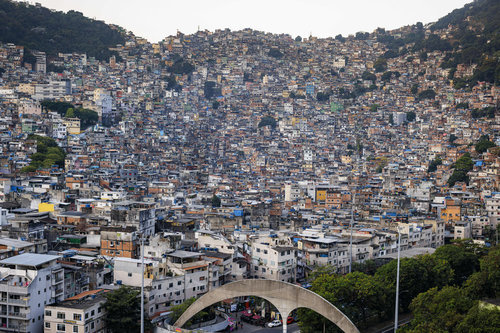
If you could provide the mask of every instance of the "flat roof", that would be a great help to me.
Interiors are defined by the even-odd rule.
[[[166,256],[181,258],[192,258],[200,256],[204,254],[199,252],[194,252],[179,250],[176,251],[171,253],[166,254],[168,255]]]
[[[0,261],[0,265],[13,265],[34,266],[38,266],[51,261],[61,258],[61,256],[53,255],[42,254],[30,253],[25,253],[19,255],[8,258]]]

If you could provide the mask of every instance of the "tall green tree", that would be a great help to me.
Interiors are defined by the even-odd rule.
[[[106,293],[106,301],[104,304],[104,308],[106,311],[105,321],[108,328],[115,333],[134,333],[140,331],[140,298],[139,296],[140,292],[127,286],[121,286],[120,288]]]
[[[457,287],[447,286],[440,290],[436,287],[418,295],[412,302],[410,307],[414,317],[410,324],[410,328],[403,331],[412,333],[431,332],[443,333],[455,331],[456,327],[463,321],[467,313],[474,303],[466,294],[463,290]]]
[[[465,246],[461,246],[453,244],[449,244],[437,248],[434,254],[434,258],[441,259],[447,261],[450,265],[454,272],[453,277],[453,283],[460,286],[464,282],[476,271],[479,270],[479,256],[476,254],[468,250]]]

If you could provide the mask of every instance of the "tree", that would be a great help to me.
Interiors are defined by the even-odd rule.
[[[470,296],[477,299],[480,298],[496,298],[500,297],[500,246],[497,246],[490,250],[488,254],[480,259],[480,271],[471,275],[464,285],[467,292]]]
[[[220,207],[221,205],[221,199],[215,194],[214,193],[211,200],[212,206],[213,207]]]
[[[440,157],[437,157],[429,164],[427,172],[435,172],[437,170],[437,166],[441,165],[442,163],[442,161]]]
[[[481,306],[478,301],[472,308],[471,308],[463,319],[456,328],[456,333],[496,333],[500,327],[500,310],[494,306],[490,308],[485,306]]]
[[[434,254],[434,257],[447,261],[450,265],[454,272],[453,283],[460,286],[464,282],[476,271],[479,270],[479,259],[477,255],[471,252],[464,246],[457,245],[453,244],[449,244],[437,248]]]
[[[496,146],[496,144],[488,139],[488,137],[484,137],[484,136],[476,143],[475,148],[476,152],[481,153],[483,153],[487,151],[488,149]]]
[[[279,59],[283,57],[283,53],[277,48],[271,48],[268,54],[270,56],[274,58]]]
[[[421,100],[430,99],[434,99],[436,95],[435,91],[431,89],[428,89],[423,91],[418,94],[418,99]]]
[[[432,257],[428,258],[405,258],[400,260],[400,306],[403,311],[407,311],[412,300],[415,297],[420,293],[424,292],[433,287],[446,285],[453,275],[449,264],[443,260],[436,260]],[[397,261],[394,260],[378,269],[375,276],[381,283],[391,288],[395,294],[396,275]]]
[[[410,122],[414,121],[416,118],[416,113],[413,111],[409,111],[406,113],[407,119],[407,121]]]
[[[387,318],[392,312],[392,298],[387,287],[372,276],[359,272],[354,272],[346,275],[336,275],[320,274],[312,283],[311,290],[323,297],[337,307],[357,325],[363,327],[367,325],[368,318],[375,316],[381,319]],[[299,315],[300,321],[299,325],[302,332],[319,332],[323,330],[323,318],[319,315],[309,310],[299,309]],[[328,332],[336,331],[336,329],[329,329]]]
[[[406,332],[416,333],[419,332],[453,332],[456,328],[464,319],[467,313],[474,303],[466,294],[463,290],[457,287],[447,286],[440,290],[436,287],[418,295],[412,302],[410,307],[414,317],[410,324],[410,328]]]
[[[416,95],[418,92],[418,86],[419,88],[418,84],[413,84],[410,90],[412,94]]]
[[[373,112],[377,112],[379,107],[379,105],[377,104],[372,104],[370,107],[370,111]]]
[[[457,161],[454,166],[454,171],[448,180],[448,184],[451,188],[457,182],[468,182],[468,178],[467,173],[473,169],[474,162],[472,160],[469,153],[466,153],[460,157]]]
[[[384,58],[379,57],[376,61],[375,60],[374,67],[376,72],[384,72],[387,68],[387,60]]]
[[[261,127],[267,126],[271,126],[274,129],[276,126],[276,121],[273,117],[269,116],[263,116],[258,125],[259,129]]]
[[[377,78],[376,78],[375,74],[372,73],[368,71],[364,71],[362,74],[361,78],[364,80],[375,82]]]
[[[140,327],[140,302],[139,291],[133,289],[127,286],[121,286],[120,288],[109,292],[105,294],[106,300],[104,304],[104,308],[106,312],[105,320],[108,328],[113,332],[119,333],[122,332],[130,332],[130,333],[139,331]]]
[[[178,305],[173,306],[171,309],[172,312],[170,316],[170,322],[175,323],[180,317],[197,299],[193,297],[188,299],[182,303]],[[215,314],[207,308],[194,315],[188,322],[186,322],[185,326],[188,327],[195,323],[202,322],[211,319]]]

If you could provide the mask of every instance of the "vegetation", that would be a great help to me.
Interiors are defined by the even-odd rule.
[[[36,140],[37,146],[37,152],[30,156],[31,161],[29,165],[21,169],[21,173],[33,172],[41,168],[45,169],[50,168],[55,165],[60,168],[64,168],[66,155],[63,149],[59,147],[54,139],[37,135],[29,135],[27,140]]]
[[[83,130],[87,129],[89,127],[93,126],[97,123],[99,119],[98,115],[95,111],[78,107],[80,108],[76,108],[71,104],[67,102],[61,102],[55,101],[45,100],[41,102],[42,107],[52,111],[56,112],[62,116],[68,118],[78,118],[80,121],[80,129]]]
[[[324,92],[318,92],[316,96],[317,100],[321,102],[322,101],[328,101],[330,97],[333,93],[331,90],[328,90]]]
[[[436,95],[435,91],[431,89],[421,91],[418,95],[418,99],[421,100],[430,99],[434,99]]]
[[[375,74],[372,73],[368,71],[364,71],[362,74],[361,78],[364,80],[375,82],[377,78],[376,78]]]
[[[457,161],[454,166],[454,170],[452,174],[448,180],[448,184],[450,187],[454,186],[456,182],[464,182],[468,183],[468,178],[467,173],[473,169],[473,162],[471,158],[469,153],[466,153],[460,157]]]
[[[184,75],[189,74],[193,72],[195,68],[196,67],[180,56],[176,54],[172,55],[173,64],[169,67],[166,69],[171,73],[179,75]]]
[[[410,111],[406,112],[407,121],[410,122],[414,121],[416,118],[416,113],[413,111]]]
[[[196,298],[193,297],[189,299],[178,305],[173,306],[171,309],[172,313],[170,316],[170,322],[173,323],[185,312],[190,305],[196,301]],[[185,324],[186,328],[194,324],[199,323],[213,319],[215,313],[208,308],[206,308],[195,315]]]
[[[119,286],[121,288],[105,293],[106,301],[104,304],[104,308],[106,311],[106,315],[104,319],[108,328],[113,332],[138,332],[140,329],[140,292],[127,286]]]
[[[275,48],[271,48],[269,52],[268,53],[269,56],[277,59],[281,59],[283,56],[283,54],[279,49]]]
[[[480,110],[476,109],[475,109],[471,111],[471,117],[475,119],[479,118],[483,118],[486,117],[492,119],[495,117],[495,113],[498,111],[496,107],[487,107]]]
[[[386,71],[387,67],[387,60],[384,58],[380,57],[375,61],[374,66],[376,72],[382,72]]]
[[[209,100],[217,96],[221,95],[221,90],[220,88],[216,88],[216,82],[212,81],[206,81],[204,85],[204,94],[205,98]]]
[[[274,129],[275,128],[277,124],[275,119],[273,117],[269,116],[263,116],[258,125],[259,128],[265,126],[270,126]]]
[[[475,245],[470,241],[461,241],[456,243],[442,246],[433,254],[401,259],[400,268],[400,312],[413,311],[413,320],[407,328],[401,328],[402,332],[473,332],[474,325],[481,317],[492,321],[486,325],[486,332],[495,332],[489,328],[498,327],[498,310],[491,310],[479,307],[477,300],[482,297],[498,297],[500,293],[500,247],[495,248],[486,254],[485,249]],[[369,261],[363,264],[354,265],[355,272],[345,275],[337,275],[334,268],[330,266],[321,267],[310,275],[312,285],[311,290],[325,298],[341,310],[360,328],[369,327],[392,318],[394,308],[395,286],[397,262],[394,260],[380,267]],[[338,328],[331,324],[327,319],[307,309],[298,309],[300,332],[322,332],[324,327],[326,332],[339,332]]]
[[[437,157],[429,164],[427,172],[431,173],[436,171],[438,166],[442,164],[442,162],[441,158]]]
[[[30,5],[24,3],[6,0],[0,0],[0,41],[24,46],[30,49],[46,52],[48,56],[55,56],[58,52],[68,53],[72,52],[85,53],[100,60],[108,60],[111,55],[119,56],[114,52],[108,49],[125,42],[123,34],[117,29],[111,27],[103,22],[94,20],[84,17],[82,13],[70,10],[66,14],[59,11],[52,11],[47,8]]]
[[[488,136],[482,136],[478,142],[476,143],[475,148],[476,152],[481,153],[482,153],[486,152],[489,148],[496,147],[496,145],[494,142],[490,141]]]
[[[213,194],[211,201],[212,207],[220,207],[221,205],[221,199],[215,194]]]

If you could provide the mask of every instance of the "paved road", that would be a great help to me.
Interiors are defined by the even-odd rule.
[[[247,323],[244,323],[244,325],[243,329],[239,329],[234,333],[271,333],[271,332],[275,333],[279,333],[283,332],[283,328],[282,326],[271,328],[264,328],[256,326],[251,325]],[[287,332],[290,333],[299,333],[300,331],[297,323],[294,323],[287,326]]]

